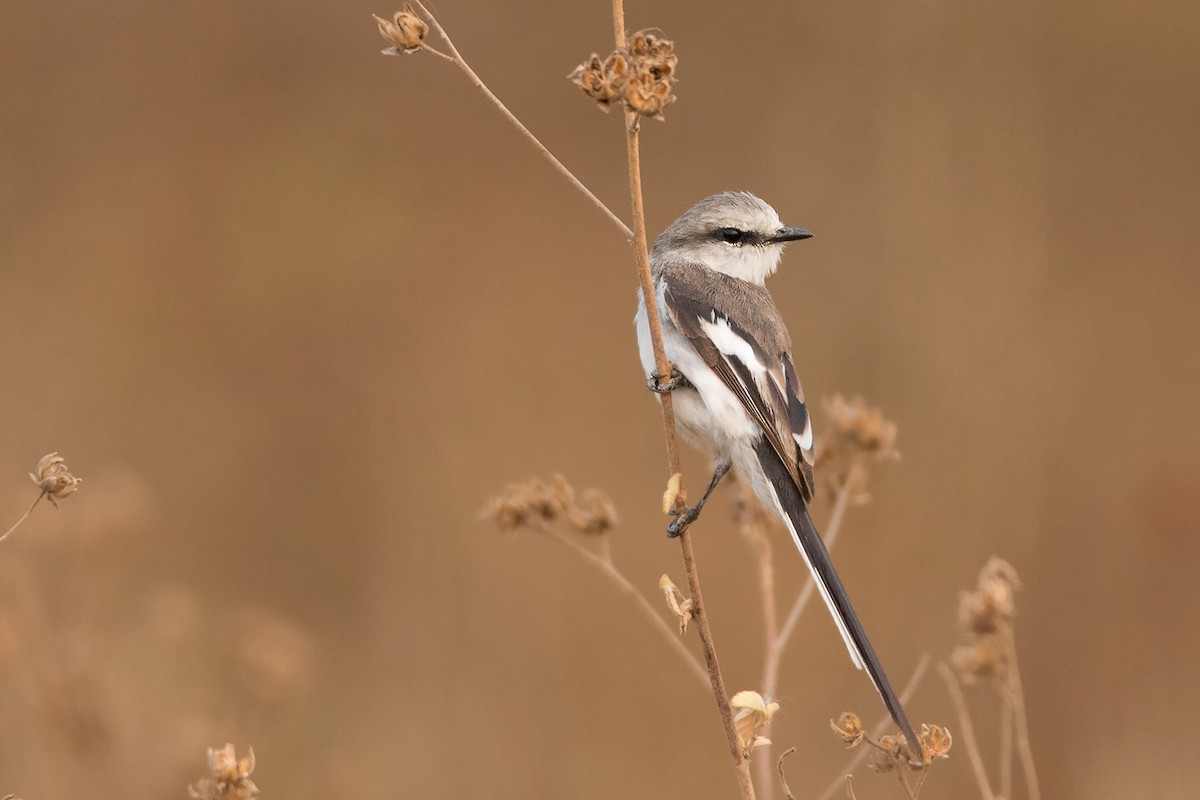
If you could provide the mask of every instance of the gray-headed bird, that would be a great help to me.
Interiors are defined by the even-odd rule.
[[[807,510],[814,493],[812,423],[791,355],[791,341],[782,317],[765,286],[765,279],[777,269],[786,243],[813,236],[807,229],[783,226],[774,208],[750,193],[727,192],[703,199],[658,236],[650,253],[655,300],[662,323],[665,355],[673,367],[671,375],[657,374],[643,298],[639,296],[636,325],[641,359],[651,390],[672,393],[677,425],[686,441],[717,459],[712,482],[696,506],[685,510],[667,529],[676,536],[697,517],[705,501],[730,467],[735,467],[767,509],[776,514],[790,531],[843,638],[855,665],[866,671],[892,717],[915,752],[920,752],[918,740],[861,624]]]

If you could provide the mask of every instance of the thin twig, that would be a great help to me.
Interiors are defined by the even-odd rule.
[[[931,660],[926,653],[920,658],[912,675],[900,694],[901,703],[908,703],[926,673]],[[840,774],[848,775],[864,761],[870,751],[860,746]],[[873,728],[870,736],[878,738],[892,721],[890,715],[885,714]],[[831,800],[837,792],[842,783],[842,778],[836,778],[827,788],[818,800]]]
[[[945,683],[956,710],[964,744],[967,750],[983,800],[997,800],[991,787],[975,736],[972,721],[958,680],[949,666],[939,661],[938,669]]]
[[[29,508],[0,538],[1,543],[18,527],[25,521],[43,497],[47,496],[47,492],[43,490],[39,494],[35,499]]]
[[[679,537],[691,598],[694,604],[693,611],[714,697],[726,736],[743,800],[754,800],[755,795],[749,769],[749,761],[740,744],[714,645],[689,531],[685,528]],[[655,297],[649,259],[641,183],[638,114],[627,106],[625,112],[628,173],[634,233],[634,247],[657,371],[665,376],[671,369],[663,346],[662,328]],[[672,399],[668,392],[660,396],[670,476],[680,474],[681,470]],[[612,0],[614,34],[618,50],[627,47],[623,0]],[[683,500],[677,497],[676,509],[683,511]]]
[[[1013,634],[1011,627],[1004,630],[1005,645],[1007,650],[1010,679],[1010,690],[1012,694],[1017,747],[1023,769],[1029,800],[1040,800],[1040,791],[1029,738],[1028,723]]]
[[[1002,687],[999,692],[1001,700],[1000,705],[999,735],[1000,739],[999,748],[999,792],[1001,797],[1011,800],[1013,779],[1014,711],[1011,687]]]
[[[438,20],[424,5],[420,0],[412,0],[413,4],[417,7],[443,40],[450,51],[449,56],[423,43],[421,48],[452,62],[462,70],[470,80],[536,148],[548,161],[614,223],[628,239],[633,239],[634,232],[541,143],[537,138],[504,104],[485,84],[462,56]]]
[[[796,752],[797,748],[791,747],[780,755],[777,764],[777,770],[779,775],[779,779],[783,789],[785,797],[789,800],[796,800],[786,780],[783,763],[784,759]]]
[[[634,600],[643,614],[664,636],[670,643],[672,647],[687,663],[691,671],[706,689],[709,685],[709,678],[707,672],[693,654],[684,644],[677,631],[672,629],[640,591],[614,566],[609,558],[595,554],[559,530],[552,528],[548,530],[587,561],[595,566],[619,588]]]

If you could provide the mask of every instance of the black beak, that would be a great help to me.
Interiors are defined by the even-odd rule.
[[[814,234],[806,229],[795,227],[782,227],[774,235],[767,239],[768,244],[780,243],[811,238]]]

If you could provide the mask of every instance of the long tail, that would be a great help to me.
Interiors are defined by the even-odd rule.
[[[882,666],[850,602],[844,587],[832,564],[829,554],[807,511],[805,503],[791,476],[764,436],[755,453],[774,491],[785,522],[806,562],[817,586],[845,642],[855,666],[866,671],[892,717],[915,752],[919,752],[920,745],[898,697],[890,685]]]

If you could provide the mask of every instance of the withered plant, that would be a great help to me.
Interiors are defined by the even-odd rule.
[[[679,538],[687,587],[686,593],[664,574],[659,587],[681,633],[696,628],[704,661],[697,660],[649,601],[615,566],[607,533],[617,522],[611,502],[595,490],[578,495],[561,475],[550,481],[511,485],[489,503],[484,513],[504,530],[529,529],[552,535],[602,572],[664,637],[715,698],[742,800],[774,795],[773,765],[789,798],[782,760],[771,760],[769,727],[780,705],[773,699],[778,688],[781,661],[801,615],[816,589],[811,577],[779,623],[772,552],[773,521],[743,487],[737,507],[737,525],[755,552],[766,635],[760,689],[727,694],[707,617],[696,560],[685,524]],[[624,124],[632,225],[627,225],[571,173],[488,88],[458,50],[440,22],[420,0],[387,18],[375,17],[381,35],[390,43],[383,53],[398,56],[427,53],[455,65],[540,152],[614,224],[631,243],[647,313],[657,373],[670,375],[652,285],[642,193],[639,142],[643,119],[661,120],[676,98],[673,89],[679,62],[674,42],[653,29],[626,36],[623,0],[611,0],[615,48],[604,58],[594,52],[567,76],[604,111],[619,108]],[[827,406],[834,430],[818,443],[817,472],[832,510],[824,529],[827,546],[834,545],[850,507],[869,501],[868,480],[873,464],[896,459],[896,427],[859,398],[850,402],[837,395]],[[875,771],[895,773],[908,799],[916,800],[933,760],[947,757],[953,737],[943,726],[922,724],[917,743],[885,732],[890,721],[886,715],[868,734],[857,716],[846,712],[832,725],[850,748],[866,743],[824,793],[825,800],[841,789],[855,796],[847,774],[869,755]],[[686,506],[672,398],[667,392],[660,396],[668,474],[663,500],[663,513],[679,515]],[[900,697],[907,702],[928,667],[928,657],[922,657]],[[749,772],[752,752],[760,766],[757,788]],[[442,42],[437,48],[426,40],[432,30]]]

